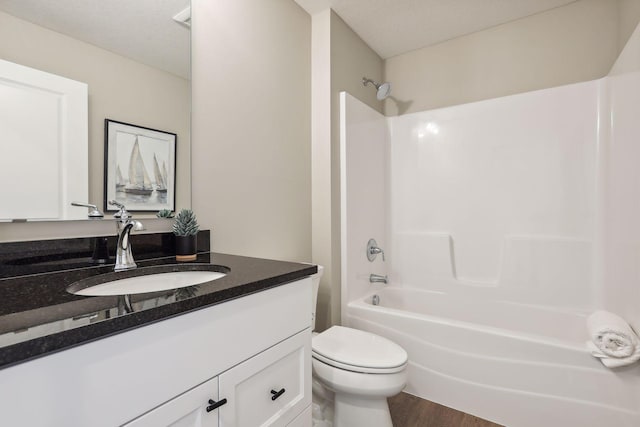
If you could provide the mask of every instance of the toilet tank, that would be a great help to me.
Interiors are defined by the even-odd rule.
[[[312,282],[312,296],[313,300],[312,301],[312,330],[315,330],[316,316],[317,299],[320,282],[322,275],[323,275],[324,267],[320,265],[317,265],[318,272],[311,276]]]

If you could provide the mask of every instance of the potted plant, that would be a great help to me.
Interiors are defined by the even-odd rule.
[[[173,212],[171,210],[167,209],[162,209],[156,213],[156,217],[159,218],[165,218],[170,219],[174,218]]]
[[[191,209],[182,209],[176,216],[173,226],[173,232],[176,237],[176,261],[194,261],[197,257],[197,235],[199,230],[199,226],[195,215]]]

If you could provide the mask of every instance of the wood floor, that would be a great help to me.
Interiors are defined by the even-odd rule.
[[[388,399],[390,411],[394,427],[503,427],[496,424],[462,412],[404,393],[403,393]]]

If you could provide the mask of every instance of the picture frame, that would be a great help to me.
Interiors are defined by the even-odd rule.
[[[104,139],[105,143],[104,166],[104,212],[118,212],[117,208],[107,202],[114,200],[125,205],[129,212],[156,212],[163,209],[175,211],[176,185],[176,154],[177,134],[113,120],[105,119]]]

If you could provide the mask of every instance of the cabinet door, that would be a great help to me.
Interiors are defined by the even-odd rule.
[[[218,402],[218,378],[216,377],[186,392],[132,421],[126,424],[125,427],[218,427],[218,410],[217,405],[223,402]]]
[[[220,396],[228,399],[228,404],[219,409],[220,427],[285,426],[293,420],[311,404],[311,343],[310,330],[307,329],[257,355],[220,375],[219,380]]]
[[[312,427],[313,423],[312,418],[312,407],[308,406],[303,412],[294,419],[291,423],[287,424],[287,427]]]

